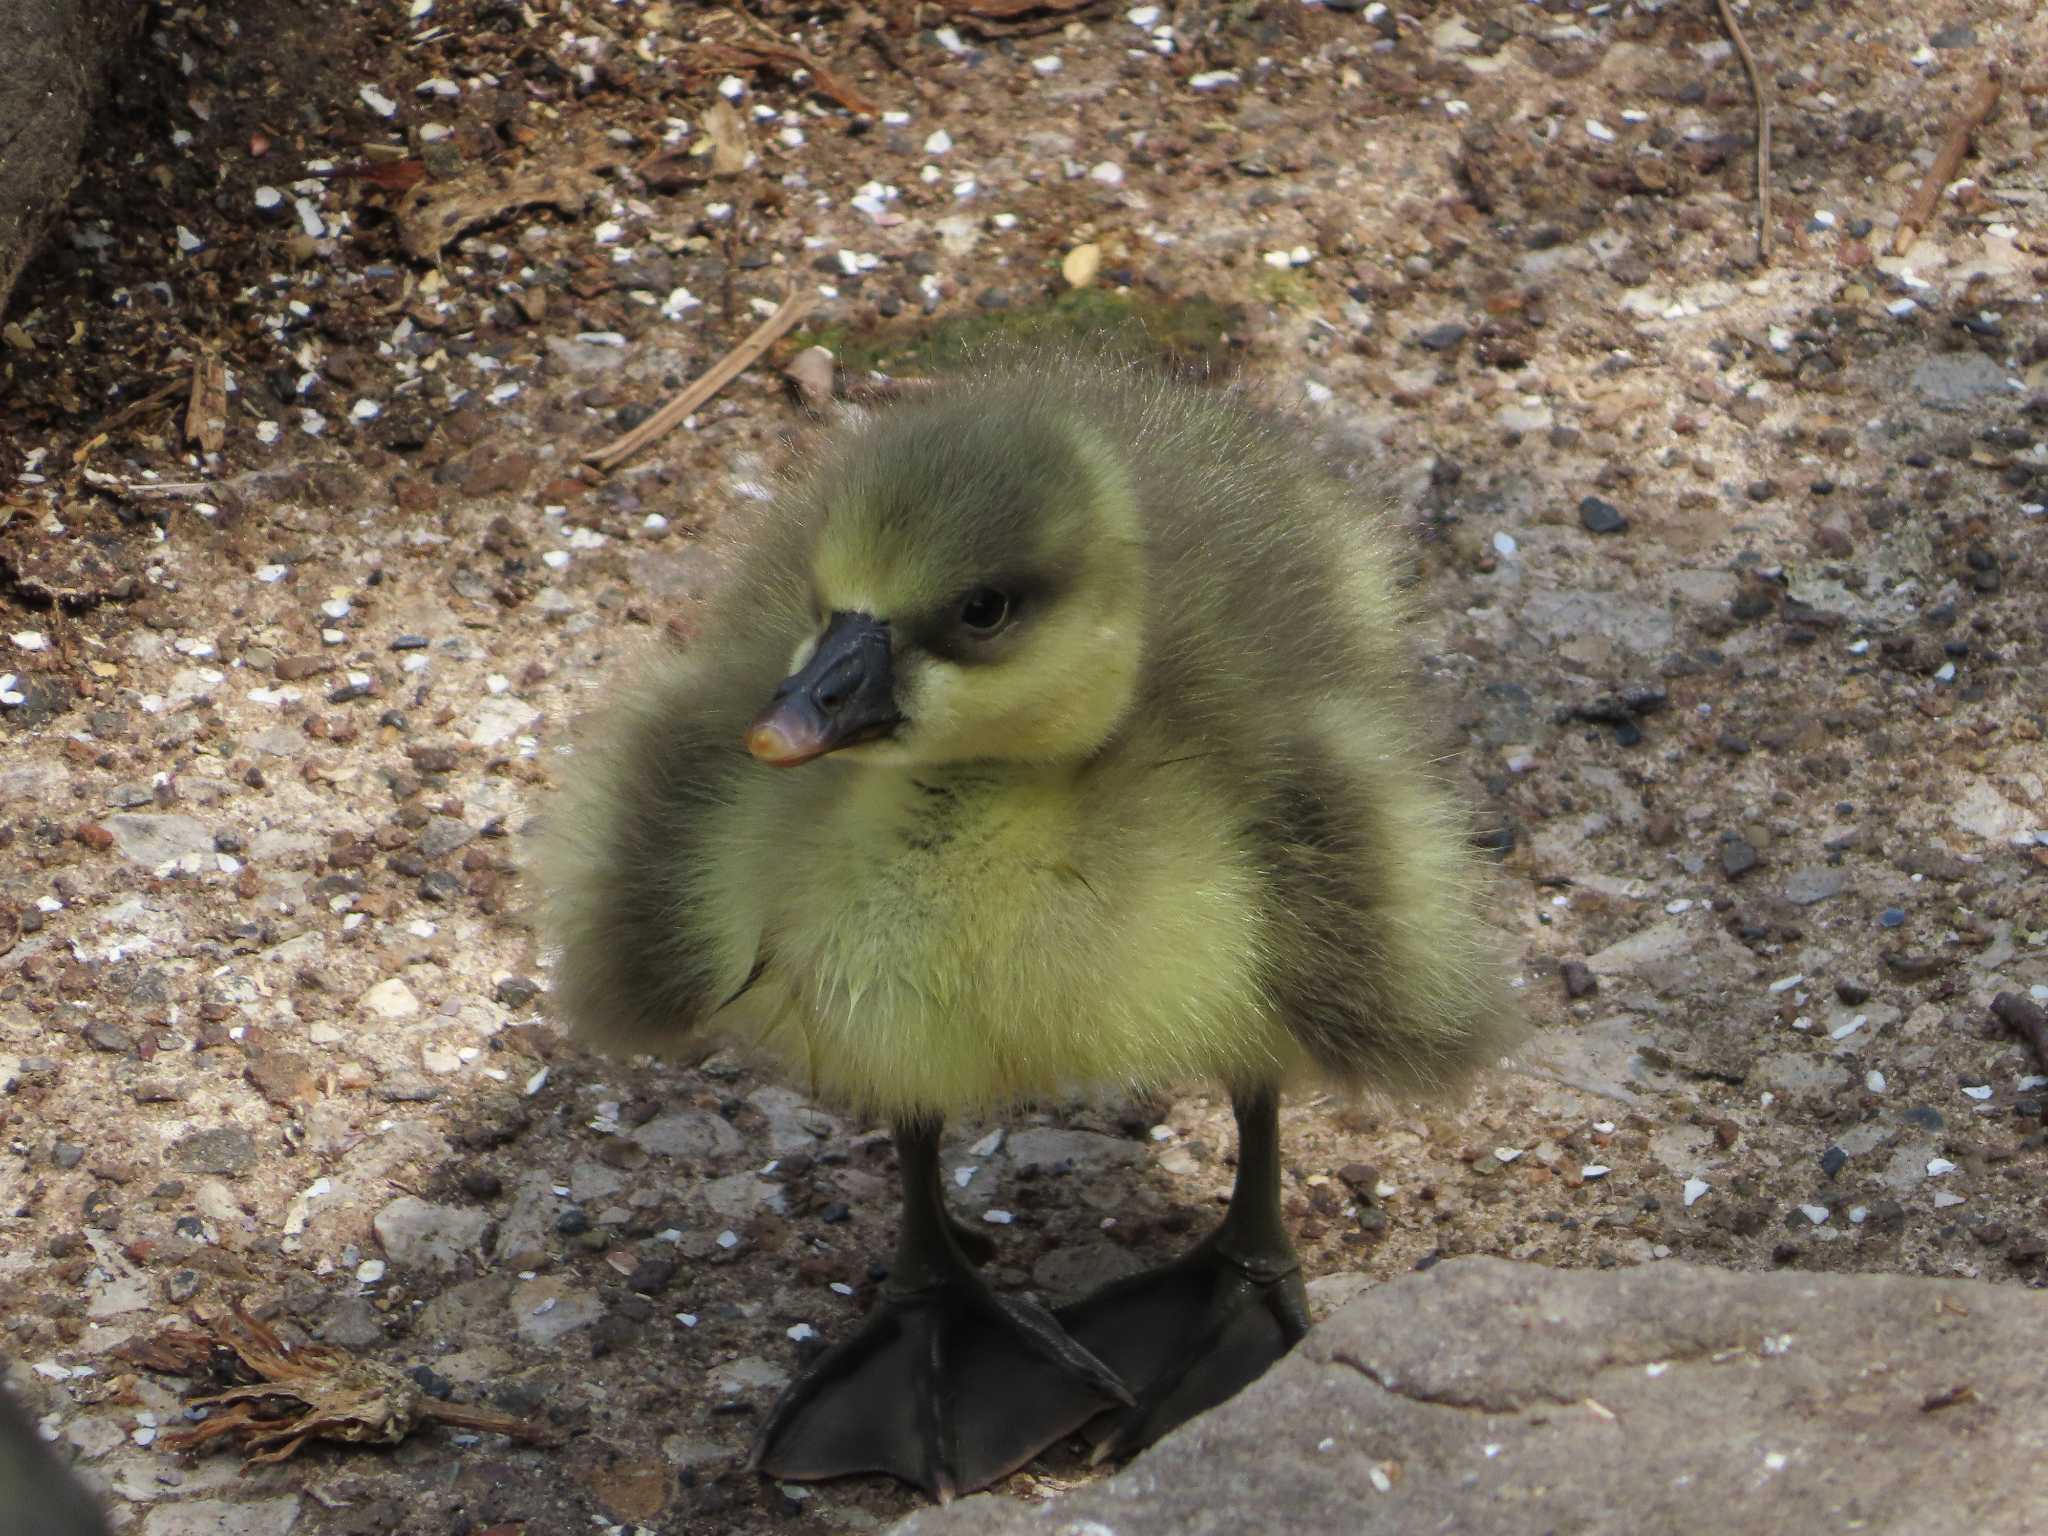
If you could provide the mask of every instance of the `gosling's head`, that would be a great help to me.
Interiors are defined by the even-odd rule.
[[[1107,740],[1130,705],[1139,666],[1142,554],[1125,473],[1079,415],[1065,414],[1039,390],[1021,387],[897,409],[853,434],[813,476],[801,494],[817,535],[808,572],[814,626],[747,733],[747,747],[762,763],[790,767],[834,752],[872,764],[918,765],[975,760],[1055,761],[1085,757]]]

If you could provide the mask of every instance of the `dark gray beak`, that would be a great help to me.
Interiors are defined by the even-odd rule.
[[[796,766],[836,750],[888,735],[902,721],[895,704],[888,626],[867,613],[833,612],[811,658],[801,670],[778,685],[767,707],[753,721],[745,737],[748,750],[759,761],[774,766]]]

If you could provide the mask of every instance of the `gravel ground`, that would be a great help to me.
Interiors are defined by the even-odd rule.
[[[1419,508],[1430,655],[1474,798],[1503,829],[1501,909],[1535,1036],[1465,1107],[1296,1101],[1285,1114],[1289,1210],[1321,1303],[1452,1253],[1604,1267],[1662,1260],[2045,1280],[2048,1066],[1988,1011],[1996,993],[2048,1001],[2048,324],[2048,24],[2027,0],[1766,6],[1747,13],[1776,101],[1774,261],[1756,263],[1751,99],[1709,6],[1150,7],[975,20],[970,7],[773,13],[766,25],[657,0],[425,0],[317,6],[164,6],[55,247],[17,293],[0,349],[0,1264],[4,1348],[40,1416],[144,1533],[876,1529],[912,1505],[893,1484],[775,1488],[738,1466],[772,1393],[870,1298],[894,1207],[887,1140],[719,1057],[688,1069],[596,1060],[561,1043],[520,907],[521,834],[576,719],[644,646],[675,643],[805,416],[765,364],[609,479],[577,464],[719,358],[794,286],[817,297],[806,329],[849,350],[944,320],[1028,313],[1078,274],[1169,312],[1227,314],[1229,360]],[[998,1232],[997,1283],[1060,1298],[1181,1247],[1211,1219],[1230,1182],[1228,1106],[1196,1092],[1160,1102],[1072,1104],[954,1129],[955,1197]],[[390,1452],[319,1445],[253,1474],[155,1446],[190,1388],[140,1346],[224,1318],[238,1299],[280,1328],[410,1372],[434,1396],[532,1418],[551,1444],[432,1428]],[[1896,219],[1973,86],[1998,62],[2005,96],[1925,232],[1893,255]],[[1092,1475],[1062,1451],[1005,1485],[1030,1499]]]

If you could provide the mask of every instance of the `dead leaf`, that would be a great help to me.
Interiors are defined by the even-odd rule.
[[[158,1443],[173,1451],[193,1450],[222,1439],[238,1443],[250,1463],[283,1461],[314,1437],[354,1444],[395,1445],[426,1423],[435,1422],[538,1442],[548,1437],[538,1424],[486,1410],[455,1405],[430,1397],[412,1378],[395,1367],[354,1357],[333,1346],[307,1344],[294,1348],[237,1305],[233,1321],[222,1326],[214,1343],[231,1351],[260,1381],[191,1400],[188,1405],[216,1409],[198,1425],[163,1435]]]
[[[619,163],[622,157],[617,149],[600,144],[572,148],[549,165],[508,175],[484,168],[449,179],[421,182],[403,196],[396,211],[401,243],[409,255],[432,261],[453,241],[472,229],[493,223],[523,208],[548,205],[568,215],[579,214],[603,187],[597,171]]]
[[[194,1330],[170,1327],[149,1338],[132,1338],[113,1351],[116,1358],[153,1372],[172,1375],[198,1375],[209,1369],[215,1359],[215,1344],[210,1335]]]

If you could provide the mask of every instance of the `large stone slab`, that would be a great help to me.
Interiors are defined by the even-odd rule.
[[[1904,1276],[1741,1274],[1673,1263],[1622,1271],[1566,1272],[1474,1257],[1376,1287],[1317,1328],[1293,1355],[1232,1401],[1183,1427],[1111,1479],[1035,1508],[987,1495],[919,1513],[895,1527],[894,1536],[1300,1536],[1456,1532],[1461,1536],[1712,1531],[1727,1536],[1833,1531],[2018,1533],[2048,1530],[2048,1373],[2042,1364],[2048,1297],[2016,1287]]]

